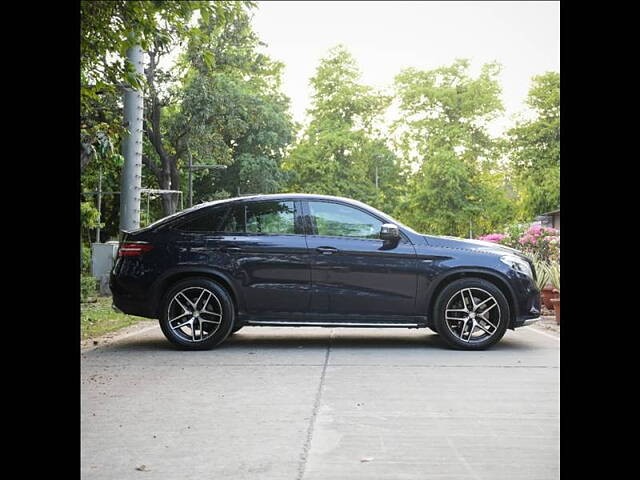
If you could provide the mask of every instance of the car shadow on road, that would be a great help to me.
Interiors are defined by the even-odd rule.
[[[301,348],[308,349],[324,349],[330,346],[332,350],[345,349],[372,349],[377,348],[406,350],[425,349],[459,351],[451,348],[435,333],[423,330],[407,332],[389,331],[388,335],[378,332],[368,332],[363,329],[348,329],[317,331],[306,333],[302,330],[298,331],[276,332],[265,332],[260,328],[249,328],[231,336],[221,345],[209,352],[257,349],[297,350]],[[180,349],[169,342],[160,334],[146,337],[134,336],[101,347],[85,353],[95,352],[96,354],[105,353],[180,351]],[[487,351],[501,351],[516,350],[521,352],[540,349],[540,344],[531,342],[531,340],[518,335],[506,335],[503,339]]]
[[[329,346],[333,349],[340,348],[405,348],[418,347],[422,348],[426,346],[443,347],[444,345],[437,335],[405,335],[401,336],[395,335],[385,336],[378,334],[372,334],[364,332],[336,334],[332,335],[328,330],[325,335],[316,333],[312,336],[307,336],[302,332],[279,334],[256,334],[240,332],[227,339],[219,348],[244,348],[248,347],[267,348],[285,348],[312,347],[325,348]]]
[[[248,332],[239,332],[226,340],[219,348],[227,349],[257,347],[274,348],[283,348],[316,347],[325,348],[330,345],[332,349],[375,348],[395,349],[430,348],[443,350],[460,351],[450,347],[442,340],[440,336],[432,332],[418,331],[397,333],[392,331],[386,336],[377,332],[373,333],[354,329],[347,331],[332,333],[328,331],[324,334],[316,333],[312,336],[307,336],[302,332],[278,334],[255,334]],[[489,350],[529,350],[538,349],[540,345],[533,345],[525,339],[510,336],[506,336]]]

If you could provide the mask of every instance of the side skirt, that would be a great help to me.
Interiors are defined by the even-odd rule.
[[[363,328],[426,328],[426,325],[405,323],[358,323],[336,322],[298,322],[276,321],[250,321],[245,324],[247,326],[278,326],[301,327],[340,327]]]
[[[333,315],[315,315],[306,317],[304,314],[290,315],[250,315],[239,313],[238,318],[239,322],[247,326],[278,326],[301,327],[321,327],[380,328],[423,328],[427,327],[427,318],[420,316],[388,316],[374,317],[364,316],[360,317],[352,315],[339,316]]]

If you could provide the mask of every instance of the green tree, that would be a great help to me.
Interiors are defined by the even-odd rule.
[[[391,102],[391,97],[360,83],[360,72],[352,55],[342,46],[335,46],[322,60],[310,82],[313,91],[311,107],[306,111],[311,121],[285,161],[284,168],[291,173],[289,191],[348,196],[381,207],[387,202],[392,191],[401,181],[402,172],[399,168],[394,154],[385,144],[381,131],[382,116]],[[376,171],[378,178],[378,187],[376,190]]]
[[[160,52],[153,63],[158,64],[162,55],[165,60],[167,51],[181,48],[185,45],[207,41],[207,32],[198,26],[205,23],[221,31],[225,25],[235,22],[237,15],[253,6],[253,2],[130,2],[124,1],[102,2],[82,1],[81,6],[81,184],[83,192],[97,190],[99,172],[102,171],[102,191],[120,191],[120,176],[123,159],[121,155],[122,119],[122,84],[140,82],[144,88],[146,101],[151,98],[150,88],[146,78],[137,78],[126,70],[125,53],[131,41],[127,36],[133,27],[144,50]],[[168,121],[179,109],[183,96],[182,76],[166,60],[152,75],[155,96],[159,106],[156,113],[160,119],[160,139],[170,155],[176,155],[175,146],[180,142],[165,138],[169,131]],[[105,195],[102,199],[102,239],[118,238],[119,195]],[[167,210],[162,204],[163,196],[153,198],[149,204],[151,211],[148,219],[144,195],[141,220],[143,225],[160,216]],[[161,188],[158,176],[148,166],[142,171],[144,187]],[[160,164],[154,145],[144,136],[144,157]],[[95,205],[96,196],[84,196],[83,200]],[[179,189],[183,187],[179,173],[173,176]],[[203,49],[203,56],[211,58],[213,54]],[[84,226],[86,242],[89,227]],[[201,22],[194,23],[196,12]],[[174,198],[172,209],[179,198]],[[176,164],[185,156],[176,158]],[[167,170],[171,179],[171,166]]]
[[[532,78],[532,85],[528,94],[527,103],[535,113],[535,119],[519,121],[516,126],[507,132],[507,143],[515,178],[521,193],[521,210],[523,219],[529,219],[533,216],[559,208],[560,204],[560,74],[555,72],[549,72]]]
[[[201,16],[207,18],[213,17],[223,21],[232,17],[241,6],[240,2],[174,1],[95,1],[83,0],[80,4],[81,27],[80,36],[80,85],[81,129],[80,148],[81,172],[85,169],[91,160],[99,157],[102,149],[116,145],[123,132],[121,117],[104,110],[102,104],[105,98],[121,95],[121,87],[125,84],[141,86],[143,79],[138,77],[126,60],[126,49],[134,43],[140,43],[145,50],[160,39],[166,43],[178,39],[192,38],[200,33],[190,25],[193,13],[198,10]]]
[[[152,173],[159,188],[166,190],[181,190],[181,164],[190,152],[190,139],[202,126],[199,122],[175,121],[180,118],[181,106],[187,93],[184,87],[192,75],[192,68],[209,68],[216,61],[210,39],[222,36],[219,32],[234,26],[240,18],[246,17],[245,7],[249,6],[238,3],[239,7],[229,15],[220,16],[210,15],[201,15],[196,26],[191,29],[198,34],[192,34],[187,40],[187,52],[197,52],[197,55],[183,55],[182,61],[170,63],[166,61],[166,57],[180,47],[182,39],[179,33],[179,26],[168,26],[166,35],[157,35],[150,41],[146,52],[149,60],[145,73],[148,90],[145,100],[144,132],[147,143],[143,149],[143,163]],[[161,196],[164,215],[170,215],[177,210],[179,196],[166,194]],[[211,101],[205,97],[204,102]]]
[[[508,221],[512,215],[509,199],[505,195],[505,180],[504,173],[498,162],[497,142],[488,133],[487,126],[503,109],[497,77],[501,67],[496,63],[485,64],[476,78],[469,75],[469,60],[456,60],[452,65],[426,71],[407,69],[396,76],[395,83],[401,117],[394,125],[398,147],[416,172],[409,179],[406,195],[397,210],[398,217],[415,228],[429,233],[466,236],[471,228],[474,234],[480,234]]]
[[[174,117],[173,128],[180,129],[184,126],[191,126],[188,138],[191,153],[198,164],[224,164],[229,166],[225,171],[205,170],[196,172],[194,180],[194,201],[203,201],[239,193],[272,193],[279,190],[285,178],[280,166],[286,148],[292,139],[294,127],[289,111],[289,99],[280,92],[283,64],[273,60],[258,51],[263,44],[254,33],[247,15],[241,15],[233,22],[216,31],[207,31],[206,42],[193,42],[187,52],[186,59],[191,67],[184,85],[184,95],[179,114]],[[208,62],[204,55],[208,52],[212,53],[213,62]]]

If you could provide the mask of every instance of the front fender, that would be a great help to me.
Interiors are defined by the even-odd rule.
[[[428,323],[431,324],[433,317],[432,313],[438,293],[449,283],[460,278],[475,276],[481,278],[491,281],[497,285],[505,295],[509,304],[511,316],[511,321],[519,315],[518,308],[518,303],[515,299],[515,292],[507,276],[500,272],[492,269],[479,267],[455,267],[445,271],[437,277],[431,280],[423,297],[426,307]]]

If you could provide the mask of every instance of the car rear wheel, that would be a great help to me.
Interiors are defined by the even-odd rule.
[[[230,334],[234,325],[234,310],[231,298],[224,288],[212,281],[204,278],[193,278],[179,281],[167,291],[163,299],[160,318],[160,326],[166,338],[175,345],[188,350],[198,350],[211,349],[223,342]]]
[[[438,332],[447,344],[455,348],[467,350],[480,350],[488,348],[496,343],[502,338],[506,331],[510,317],[509,305],[503,293],[492,283],[482,279],[474,278],[465,278],[454,281],[444,288],[437,298],[435,308],[435,325]]]

